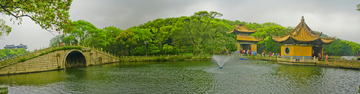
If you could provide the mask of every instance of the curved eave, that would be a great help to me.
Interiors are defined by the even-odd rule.
[[[273,37],[272,39],[277,42],[283,42],[291,38],[292,39],[299,42],[313,42],[319,39],[321,40],[322,44],[329,44],[333,42],[334,38],[329,39],[321,38],[316,38],[304,40],[302,39],[298,39],[289,35],[281,37]]]
[[[236,31],[241,32],[252,33],[258,31],[256,30],[247,30],[235,29]]]
[[[264,39],[260,38],[255,38],[251,36],[238,36],[236,39],[239,41],[247,41],[254,42],[258,42]]]
[[[328,44],[332,43],[334,39],[327,39],[321,38],[321,40],[324,44]]]
[[[282,42],[287,40],[288,38],[289,40],[290,35],[285,35],[287,36],[283,36],[279,37],[273,36],[272,39],[277,42]]]
[[[291,38],[297,41],[309,42],[314,41],[320,38],[308,38],[306,39],[294,37],[291,36]]]
[[[233,33],[235,31],[233,30],[230,31],[226,33]]]
[[[243,41],[256,42],[262,41],[264,39],[236,39],[239,41]]]

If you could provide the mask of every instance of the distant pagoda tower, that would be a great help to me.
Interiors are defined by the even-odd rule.
[[[252,36],[250,36],[250,34],[255,33],[257,30],[248,29],[245,25],[245,23],[241,25],[237,24],[232,31],[229,32],[232,33],[237,36],[237,44],[236,42],[237,50],[239,50],[241,52],[245,52],[241,50],[251,50],[251,53],[257,52],[257,47],[256,43],[262,40],[262,37],[261,39],[259,38],[255,38]]]
[[[272,39],[276,42],[284,44],[285,45],[281,47],[281,54],[282,58],[294,58],[300,60],[310,59],[311,61],[311,56],[318,56],[319,53],[322,57],[323,55],[323,51],[322,44],[329,44],[333,42],[334,38],[335,37],[329,38],[324,38],[320,37],[322,34],[322,32],[318,33],[315,32],[310,29],[307,25],[304,20],[304,17],[302,17],[301,22],[291,31],[286,34],[288,35],[282,36],[272,36]]]

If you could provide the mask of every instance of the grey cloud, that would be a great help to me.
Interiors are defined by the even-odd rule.
[[[78,0],[73,2],[73,4],[70,10],[71,15],[71,19],[84,19],[91,22],[100,28],[108,26],[116,26],[120,28],[124,29],[144,23],[150,20],[153,20],[157,18],[164,18],[169,17],[170,13],[181,13],[185,7],[190,6],[195,4],[200,1],[184,0],[128,0],[118,0],[110,1],[104,2],[106,1],[90,0]],[[75,6],[84,2],[88,2],[80,6]],[[77,11],[81,10],[81,12]]]

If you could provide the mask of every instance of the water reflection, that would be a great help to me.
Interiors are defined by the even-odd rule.
[[[278,77],[279,75],[279,79],[282,79],[283,82],[281,83],[286,83],[285,86],[290,90],[296,92],[304,92],[302,93],[309,92],[307,93],[315,92],[319,92],[316,90],[320,90],[317,88],[322,84],[318,85],[317,82],[322,82],[322,68],[320,68],[312,66],[293,66],[283,65],[278,67],[273,67],[276,68],[276,73]],[[293,88],[296,90],[291,90],[291,88]],[[310,91],[313,90],[315,91]],[[299,89],[300,88],[302,89]]]
[[[38,86],[46,84],[51,84],[57,82],[64,81],[68,75],[65,74],[64,70],[59,70],[57,71],[52,71],[39,73],[35,73],[23,74],[16,75],[0,76],[0,84],[4,85],[15,86],[29,85]]]
[[[219,69],[217,63],[210,61],[192,61],[170,62],[146,62],[116,63],[99,66],[80,67],[68,68],[65,70],[53,71],[38,73],[16,75],[4,76],[0,76],[0,84],[9,86],[10,93],[352,93],[357,92],[360,79],[359,71],[352,70],[316,67],[314,66],[297,66],[279,65],[273,62],[261,61],[251,61],[253,60],[241,61],[233,59],[226,62],[223,69]]]

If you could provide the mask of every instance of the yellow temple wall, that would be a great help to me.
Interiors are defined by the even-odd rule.
[[[240,44],[235,44],[237,48],[237,50],[243,50],[240,48],[242,48]]]
[[[281,55],[297,56],[311,56],[312,50],[312,46],[302,46],[296,45],[293,45],[289,46],[282,46],[281,49]],[[290,50],[289,54],[285,54],[285,48],[288,47],[289,47]]]
[[[250,45],[251,47],[251,51],[257,51],[257,44],[252,44]]]

